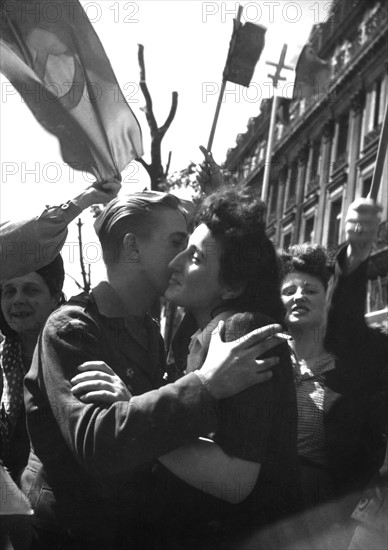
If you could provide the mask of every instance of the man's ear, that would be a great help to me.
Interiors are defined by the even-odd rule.
[[[246,283],[237,283],[233,285],[227,285],[223,286],[223,290],[222,291],[221,296],[223,300],[230,300],[238,298],[244,291],[246,286]]]
[[[127,233],[123,238],[123,255],[122,257],[124,262],[137,262],[139,257],[139,249],[136,237],[133,233]]]

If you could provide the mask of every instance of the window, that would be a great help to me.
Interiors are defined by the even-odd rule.
[[[380,116],[381,108],[380,104],[381,98],[381,83],[382,85],[381,79],[380,79],[375,82],[374,91],[374,107],[371,114],[372,114],[373,119],[372,117],[373,128],[377,127],[380,121]]]
[[[272,192],[270,206],[270,210],[269,208],[270,213],[276,213],[277,204],[278,200],[278,191],[279,185],[278,181],[274,181],[272,184]]]
[[[338,133],[337,144],[336,159],[342,159],[346,155],[347,151],[348,132],[349,128],[349,114],[345,112],[340,118],[338,122]]]
[[[370,190],[372,181],[372,177],[369,177],[362,182],[362,197],[367,197],[368,194]]]
[[[340,229],[341,216],[342,204],[342,197],[335,200],[331,203],[329,223],[328,240],[328,245],[330,246],[339,245]]]
[[[382,78],[378,78],[373,84],[372,89],[368,92],[366,102],[365,127],[365,134],[367,135],[377,129],[382,121],[383,114],[384,108],[385,94],[382,93]]]
[[[298,165],[297,161],[293,161],[289,166],[288,179],[288,191],[287,206],[288,206],[295,203],[296,193],[297,182],[298,172]]]
[[[319,181],[320,156],[321,150],[321,140],[314,140],[312,147],[312,155],[311,160],[310,171],[309,186],[314,186],[318,185]]]
[[[291,245],[292,231],[289,231],[283,235],[283,239],[282,246],[285,250],[286,249]]]
[[[306,242],[313,242],[314,240],[314,223],[315,219],[314,216],[310,216],[310,217],[305,219],[305,224],[304,228],[303,241]]]

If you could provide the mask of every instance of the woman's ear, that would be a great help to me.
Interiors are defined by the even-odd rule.
[[[123,238],[123,254],[122,258],[124,262],[137,262],[139,257],[139,249],[136,237],[133,233],[127,233]]]
[[[244,291],[246,287],[246,283],[237,283],[233,285],[227,285],[223,286],[223,289],[221,294],[221,298],[224,300],[230,300],[238,298]]]

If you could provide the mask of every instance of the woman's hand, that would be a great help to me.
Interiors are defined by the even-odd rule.
[[[73,395],[81,401],[85,403],[97,403],[112,404],[121,401],[130,401],[131,394],[121,378],[115,374],[113,370],[105,363],[101,361],[87,361],[77,368],[82,372],[71,379]]]

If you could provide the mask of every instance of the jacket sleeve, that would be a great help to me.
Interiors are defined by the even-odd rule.
[[[54,415],[56,425],[55,430],[60,432],[75,459],[88,471],[97,475],[116,474],[147,463],[202,434],[214,429],[216,422],[215,401],[194,374],[188,375],[174,383],[141,395],[133,396],[128,402],[118,402],[109,406],[82,403],[72,395],[70,379],[78,373],[77,366],[86,360],[101,360],[104,356],[102,339],[99,335],[100,329],[96,322],[80,308],[70,308],[66,306],[50,317],[41,336],[32,367],[25,380],[26,391],[33,397],[26,404],[33,411],[39,400],[49,403],[48,415]],[[40,381],[40,395],[36,398],[36,380]],[[40,415],[45,417],[44,404]]]
[[[346,251],[346,246],[339,251],[336,261],[334,273],[330,283],[327,295],[326,313],[325,348],[339,358],[357,365],[362,365],[366,368],[370,369],[370,373],[378,372],[387,364],[388,350],[388,337],[378,330],[368,326],[365,317],[365,307],[367,292],[367,262],[362,263],[359,267],[348,275],[344,274],[343,267]]]
[[[0,224],[0,272],[2,281],[34,271],[50,263],[61,250],[67,237],[67,226],[82,211],[75,204],[69,202],[57,207],[46,208],[40,216],[29,219],[14,222],[10,221]]]

